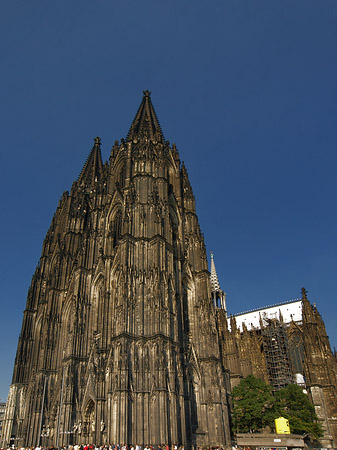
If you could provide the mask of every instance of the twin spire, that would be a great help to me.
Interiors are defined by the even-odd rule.
[[[89,155],[80,175],[78,179],[78,184],[85,184],[91,186],[98,182],[103,172],[103,166],[101,152],[100,147],[101,143],[101,139],[97,136],[94,140],[94,145]]]
[[[134,141],[136,142],[140,139],[144,137],[155,142],[164,142],[164,137],[151,100],[150,96],[151,92],[146,89],[143,93],[143,98],[139,108],[129,130],[127,137],[127,141]]]
[[[151,92],[145,89],[142,101],[134,118],[127,136],[127,141],[131,141],[136,142],[144,138],[150,140],[154,143],[160,142],[164,144],[164,137],[152,103],[150,98]],[[103,173],[103,166],[100,147],[101,143],[101,139],[97,136],[94,140],[94,145],[78,179],[79,184],[83,184],[92,186],[99,181]],[[210,277],[212,298],[215,306],[226,311],[226,294],[221,290],[215,266],[213,253],[211,251],[211,273]]]
[[[136,142],[140,139],[145,138],[154,142],[155,143],[159,142],[164,143],[164,137],[150,97],[151,93],[149,90],[143,91],[143,98],[129,131],[126,140]],[[100,148],[101,142],[101,138],[97,137],[94,140],[94,145],[82,170],[78,180],[79,184],[84,184],[92,186],[100,179],[103,171],[103,165]]]

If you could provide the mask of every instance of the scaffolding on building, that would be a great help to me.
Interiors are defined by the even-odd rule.
[[[266,364],[270,383],[273,387],[273,391],[277,391],[285,387],[289,384],[293,382],[293,379],[289,354],[287,335],[285,328],[285,325],[276,319],[267,319],[267,325],[262,328],[262,334]]]

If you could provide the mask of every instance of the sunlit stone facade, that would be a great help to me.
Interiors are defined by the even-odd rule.
[[[231,442],[229,426],[228,389],[229,378],[222,364],[204,242],[195,208],[195,201],[186,169],[180,161],[177,148],[165,141],[151,102],[150,93],[146,91],[126,139],[114,143],[108,163],[103,164],[98,137],[79,177],[69,192],[64,192],[44,241],[40,260],[30,287],[19,341],[4,427],[3,442],[7,445],[12,438],[17,445],[33,446],[39,443],[49,446],[88,442],[95,443],[162,444],[192,446],[229,446]]]

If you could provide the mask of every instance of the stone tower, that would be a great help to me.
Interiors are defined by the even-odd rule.
[[[29,290],[17,352],[4,425],[3,445],[14,439],[16,445],[32,446],[40,443],[47,446],[77,443],[181,444],[188,448],[199,446],[229,446],[231,442],[228,413],[228,379],[222,364],[204,242],[196,215],[195,200],[185,166],[180,161],[177,148],[165,141],[150,98],[150,92],[146,91],[126,139],[114,144],[108,164],[102,162],[99,137],[96,141],[78,179],[69,192],[64,192],[44,241],[40,260]]]
[[[302,287],[303,319],[302,334],[299,347],[303,348],[303,371],[305,375],[307,387],[310,393],[315,409],[317,415],[321,421],[323,426],[324,435],[321,441],[322,445],[332,448],[336,446],[337,442],[337,366],[336,355],[332,353],[329,340],[324,323],[315,305],[311,305],[308,299],[306,290]]]

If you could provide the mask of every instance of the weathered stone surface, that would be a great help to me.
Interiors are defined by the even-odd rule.
[[[114,143],[108,163],[103,164],[98,136],[77,181],[62,196],[43,244],[41,257],[29,290],[3,428],[2,447],[12,441],[17,445],[33,446],[40,443],[47,446],[74,443],[182,444],[186,447],[231,446],[229,422],[230,388],[250,373],[270,382],[264,349],[265,341],[262,328],[240,331],[233,316],[228,327],[226,309],[226,295],[220,288],[213,261],[211,285],[204,242],[196,214],[194,197],[185,166],[181,164],[177,147],[165,141],[148,92],[146,91],[126,139]],[[308,391],[325,431],[322,443],[325,447],[337,447],[337,358],[332,353],[323,322],[315,307],[311,306],[303,291],[303,323],[285,327],[288,346],[283,360],[289,365],[284,379],[299,372],[305,376]]]
[[[222,310],[218,312],[218,328],[224,366],[230,371],[230,378],[232,387],[236,386],[242,378],[250,374],[260,378],[269,383],[277,390],[290,382],[295,382],[296,375],[300,375],[303,381],[302,387],[306,389],[315,409],[317,415],[323,426],[324,435],[320,440],[323,447],[334,448],[337,444],[337,366],[336,355],[332,353],[324,323],[315,306],[309,303],[305,289],[302,289],[302,319],[300,323],[283,323],[282,317],[271,321],[267,325],[260,321],[260,327],[247,330],[244,326],[242,331],[238,328],[235,317],[231,317],[229,328],[227,318]],[[268,343],[266,339],[267,335],[276,341],[277,347],[273,369],[279,365],[278,371],[272,375],[268,369],[268,357],[270,357],[266,350]],[[278,339],[285,333],[284,339],[280,343]]]
[[[149,92],[145,91],[143,99],[127,138],[113,146],[108,164],[102,164],[99,138],[95,138],[95,144],[78,179],[62,197],[44,241],[40,262],[33,277],[27,300],[15,364],[8,411],[5,421],[4,443],[15,437],[17,445],[33,446],[40,442],[48,446],[76,443],[181,444],[188,448],[192,446],[230,446],[227,381],[220,354],[205,247],[195,210],[195,201],[186,170],[180,163],[177,149],[165,141],[152,105]]]

